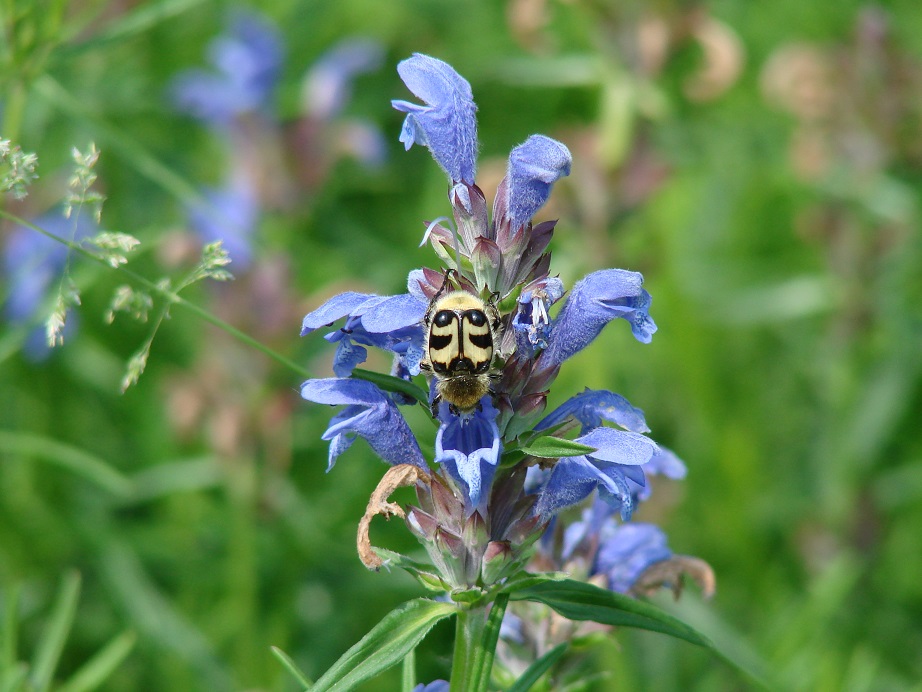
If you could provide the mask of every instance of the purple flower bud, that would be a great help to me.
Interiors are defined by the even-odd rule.
[[[532,135],[522,144],[513,149],[509,157],[507,176],[505,216],[500,222],[508,222],[513,232],[525,226],[546,202],[550,194],[553,183],[562,177],[569,175],[572,159],[570,152],[564,144],[543,135]]]
[[[473,185],[475,176],[477,147],[476,110],[469,83],[446,63],[423,54],[416,54],[398,64],[398,72],[408,89],[428,105],[421,106],[400,100],[391,101],[394,108],[407,114],[399,140],[409,149],[414,143],[427,146],[438,164],[444,169],[453,183],[462,182]]]
[[[547,349],[539,358],[539,368],[548,369],[558,365],[587,346],[612,319],[621,318],[629,322],[635,338],[643,343],[649,343],[657,328],[649,314],[651,298],[648,292],[642,288],[643,278],[641,274],[619,269],[608,269],[592,273],[577,283],[553,325]]]
[[[393,465],[402,464],[413,464],[428,471],[417,441],[393,400],[372,383],[363,380],[349,379],[315,379],[304,382],[301,388],[302,397],[313,402],[332,405],[345,405],[346,407],[332,419],[322,438],[331,442],[329,451],[328,470],[332,468],[338,456],[349,446],[356,435],[365,439],[376,453],[385,461]]]

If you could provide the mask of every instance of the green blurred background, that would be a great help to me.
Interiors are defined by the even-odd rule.
[[[479,111],[481,154],[478,181],[490,200],[510,148],[537,131],[562,140],[574,154],[574,167],[537,219],[559,218],[552,268],[568,286],[592,269],[620,267],[644,272],[659,332],[647,347],[616,323],[565,368],[550,394],[551,407],[586,386],[617,390],[645,412],[654,436],[687,461],[687,480],[661,483],[637,517],[662,524],[675,552],[700,556],[717,571],[717,597],[705,603],[691,587],[679,603],[655,599],[787,690],[922,690],[922,238],[922,13],[914,0],[872,5],[846,0],[693,3],[586,0],[263,2],[258,9],[279,28],[285,61],[268,120],[234,143],[172,106],[169,84],[184,69],[207,66],[209,44],[226,29],[229,5],[201,0],[42,2],[8,0],[4,4],[0,134],[39,154],[41,176],[24,201],[5,200],[6,211],[31,219],[64,199],[71,147],[97,143],[104,228],[132,233],[143,243],[128,267],[150,278],[181,275],[197,256],[185,206],[197,188],[221,183],[233,159],[250,166],[262,196],[251,265],[232,284],[198,283],[183,295],[311,370],[328,377],[333,348],[319,337],[298,338],[301,316],[338,290],[401,293],[409,270],[436,262],[428,249],[416,249],[426,220],[448,213],[445,177],[422,148],[404,154],[391,98],[411,98],[393,68],[400,59],[419,51],[446,60],[471,82]],[[390,609],[419,592],[405,573],[367,573],[354,554],[355,526],[384,466],[359,442],[325,475],[327,409],[298,399],[299,376],[177,306],[156,335],[146,371],[137,386],[118,392],[125,364],[152,328],[121,317],[108,326],[102,318],[122,275],[77,258],[70,270],[82,293],[78,330],[41,361],[23,351],[33,324],[0,322],[0,582],[4,627],[3,666],[47,652],[57,593],[75,569],[82,577],[77,610],[54,678],[65,681],[94,653],[123,633],[137,642],[103,687],[114,690],[295,689],[268,647],[279,646],[316,677]],[[705,652],[656,634],[622,631],[589,654],[611,676],[591,684],[597,690],[748,689],[750,683]],[[354,81],[352,97],[335,118],[318,124],[305,115],[301,88],[312,65],[336,42],[358,34],[381,42],[383,62]],[[451,630],[436,629],[419,652],[419,680],[448,676]],[[387,157],[377,168],[364,165],[347,152],[355,121],[383,132]],[[416,543],[396,521],[372,528],[378,543],[410,552]],[[396,672],[362,689],[397,689]],[[433,431],[413,414],[425,450]]]

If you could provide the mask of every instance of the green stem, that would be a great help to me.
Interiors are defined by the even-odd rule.
[[[456,631],[450,687],[450,692],[471,692],[479,688],[481,653],[487,622],[488,604],[481,603],[470,608],[460,608],[456,617]]]

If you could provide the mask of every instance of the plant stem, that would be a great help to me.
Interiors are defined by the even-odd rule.
[[[478,681],[481,676],[480,666],[481,662],[481,653],[487,621],[488,604],[479,604],[472,607],[459,609],[456,618],[456,626],[455,641],[450,688],[450,692],[472,692],[479,689]]]

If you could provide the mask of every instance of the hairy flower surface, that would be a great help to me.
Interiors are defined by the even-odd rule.
[[[438,164],[445,170],[452,182],[474,183],[477,150],[476,107],[473,101],[470,84],[452,68],[441,60],[420,54],[416,54],[398,64],[398,72],[409,89],[427,105],[422,106],[401,100],[391,101],[395,109],[407,113],[399,140],[409,149],[414,143],[427,146]]]

